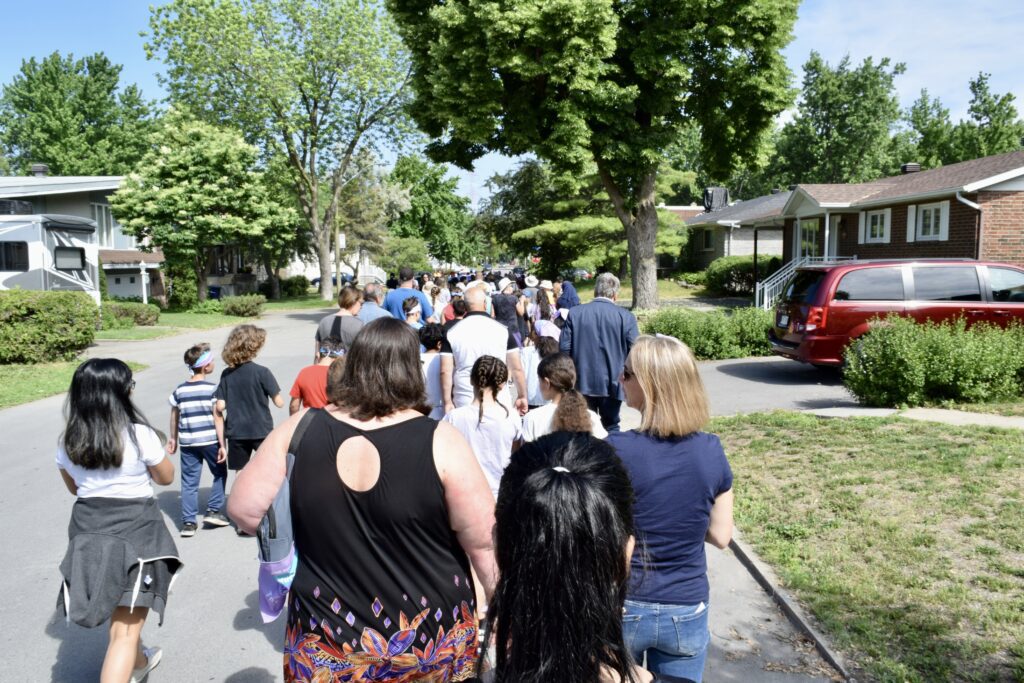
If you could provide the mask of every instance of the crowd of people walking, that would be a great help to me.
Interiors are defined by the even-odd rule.
[[[264,536],[268,512],[286,488],[289,514],[274,519],[275,534],[290,525],[294,559],[274,576],[287,590],[283,673],[286,681],[395,681],[594,682],[701,681],[709,639],[705,541],[724,548],[732,534],[732,473],[718,437],[701,431],[709,418],[707,400],[693,354],[675,338],[641,336],[635,317],[618,303],[619,279],[607,272],[596,277],[593,300],[583,304],[571,283],[522,275],[515,279],[418,277],[403,268],[387,290],[376,284],[341,289],[337,311],[321,319],[313,332],[315,356],[291,384],[289,417],[274,428],[271,406],[284,407],[280,386],[270,370],[255,361],[267,338],[260,327],[242,324],[232,331],[220,355],[226,366],[214,384],[215,354],[208,344],[197,344],[183,353],[189,378],[170,395],[170,431],[165,438],[133,406],[131,369],[118,359],[91,359],[76,370],[67,399],[67,422],[57,450],[57,465],[68,490],[75,496],[59,604],[69,620],[91,628],[109,622],[110,640],[100,679],[106,683],[143,680],[162,659],[160,648],[142,648],[140,634],[150,609],[162,616],[181,559],[153,498],[153,484],[168,485],[174,478],[173,454],[181,452],[181,537],[234,523],[238,534]],[[622,401],[642,414],[639,429],[619,431]],[[204,514],[199,516],[199,484],[204,465],[214,477]]]

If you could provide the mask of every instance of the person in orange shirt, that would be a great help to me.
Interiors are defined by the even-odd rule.
[[[291,400],[289,407],[290,414],[295,414],[304,407],[311,408],[322,408],[328,403],[327,394],[327,387],[328,369],[334,360],[344,355],[345,351],[343,342],[339,337],[330,336],[322,341],[319,350],[319,359],[318,363],[303,368],[299,373],[290,391]]]

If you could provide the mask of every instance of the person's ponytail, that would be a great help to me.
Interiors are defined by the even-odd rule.
[[[581,432],[590,432],[592,427],[591,419],[586,399],[575,389],[570,389],[564,392],[559,402],[552,419],[552,431]]]

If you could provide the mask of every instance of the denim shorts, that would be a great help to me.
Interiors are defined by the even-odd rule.
[[[710,639],[707,602],[696,605],[678,605],[642,602],[626,600],[623,627],[625,644],[638,664],[642,664],[646,655],[646,668],[652,672],[687,678],[700,683]]]

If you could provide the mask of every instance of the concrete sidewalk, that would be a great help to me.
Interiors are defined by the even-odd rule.
[[[803,411],[817,416],[833,418],[868,417],[882,417],[895,416],[918,421],[932,422],[956,426],[970,426],[993,427],[1007,429],[1024,429],[1024,417],[1005,416],[988,413],[980,413],[948,409],[926,408],[913,408],[904,410],[883,408],[838,407]]]

